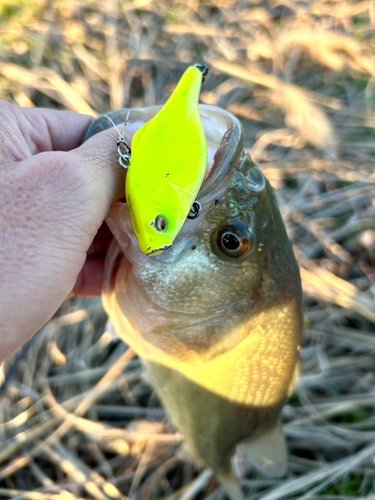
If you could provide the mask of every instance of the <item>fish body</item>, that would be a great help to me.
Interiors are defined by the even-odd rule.
[[[286,449],[279,422],[281,410],[292,390],[298,376],[298,355],[302,329],[301,283],[298,269],[272,189],[262,173],[243,150],[243,133],[239,122],[229,113],[211,106],[199,106],[208,144],[208,163],[206,176],[198,196],[202,211],[198,219],[186,221],[171,248],[152,258],[147,257],[139,250],[126,204],[119,202],[112,207],[107,221],[116,239],[107,261],[107,278],[103,299],[104,305],[118,333],[143,359],[151,380],[160,398],[197,460],[213,468],[232,498],[240,498],[241,493],[233,475],[231,460],[235,453],[270,475],[283,475],[286,467]]]
[[[172,95],[156,116],[142,126],[134,135],[131,147],[131,159],[126,181],[126,198],[133,225],[135,235],[138,241],[140,250],[146,254],[157,253],[170,246],[181,228],[194,202],[204,177],[207,160],[207,149],[206,140],[198,109],[199,95],[202,79],[202,71],[196,66],[191,66],[185,72]]]

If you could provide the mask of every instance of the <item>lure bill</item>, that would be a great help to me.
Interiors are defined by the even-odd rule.
[[[208,71],[206,66],[194,65],[187,69],[167,102],[154,118],[141,127],[134,135],[131,148],[131,158],[126,180],[126,198],[135,235],[141,251],[147,255],[160,253],[173,243],[192,207],[204,178],[207,161],[207,143],[198,107],[201,84]]]

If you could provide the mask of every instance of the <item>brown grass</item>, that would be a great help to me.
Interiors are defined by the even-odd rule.
[[[110,1],[46,0],[3,0],[0,4],[0,98],[20,105],[57,107],[96,115],[115,108],[148,106],[165,101],[188,63],[202,61],[212,68],[202,91],[202,101],[229,109],[241,119],[245,130],[246,146],[276,189],[280,207],[300,265],[305,297],[305,337],[301,352],[302,374],[295,393],[282,413],[291,459],[286,479],[269,479],[252,472],[241,481],[248,498],[277,499],[285,498],[322,499],[374,498],[375,410],[375,306],[375,250],[374,91],[375,5],[373,1],[315,0],[307,3],[294,0],[261,0],[253,3],[240,0],[179,1],[165,0]],[[3,391],[0,406],[0,498],[72,500],[77,499],[219,498],[223,492],[211,472],[194,466],[159,404],[137,358],[113,334],[99,300],[70,300],[30,343],[5,362],[0,374]]]

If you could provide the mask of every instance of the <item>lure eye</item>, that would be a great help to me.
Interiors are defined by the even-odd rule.
[[[218,229],[216,234],[214,244],[214,250],[217,249],[215,253],[219,254],[219,252],[231,258],[237,258],[246,255],[250,250],[252,245],[251,240],[251,234],[247,226],[242,221],[234,220],[232,224],[227,224]]]
[[[162,233],[163,231],[164,233],[167,228],[167,221],[165,217],[161,215],[157,215],[157,216],[155,219],[155,227],[157,231]]]

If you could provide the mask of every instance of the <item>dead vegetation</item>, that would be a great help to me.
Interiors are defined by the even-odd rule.
[[[286,498],[317,499],[375,498],[375,396],[375,292],[374,47],[375,3],[371,0],[358,1],[328,0],[206,0],[174,1],[170,0],[100,1],[60,0],[46,1],[2,0],[0,4],[0,98],[20,105],[59,107],[96,115],[121,107],[140,107],[164,102],[188,63],[202,61],[212,68],[201,93],[203,102],[226,108],[240,118],[245,129],[246,145],[277,191],[278,200],[300,264],[305,296],[305,337],[301,352],[302,375],[295,393],[282,414],[290,452],[288,475],[282,479],[269,479],[253,472],[241,481],[248,498],[268,500]],[[211,472],[195,467],[181,450],[181,438],[168,422],[133,352],[112,335],[99,300],[67,301],[54,319],[27,345],[6,362],[2,370],[0,417],[0,498],[69,500],[80,499],[162,498],[166,499],[219,498],[224,494]]]

